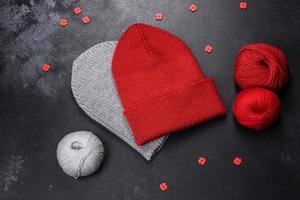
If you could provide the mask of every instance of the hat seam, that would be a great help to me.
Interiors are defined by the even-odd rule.
[[[136,26],[136,30],[140,37],[141,42],[143,46],[143,47],[149,56],[153,57],[154,55],[154,54],[149,46],[147,42],[147,39],[143,31],[139,29],[141,29],[142,28],[138,26],[137,28]]]

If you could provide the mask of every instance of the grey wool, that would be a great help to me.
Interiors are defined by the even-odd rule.
[[[87,115],[105,127],[124,141],[143,156],[145,159],[150,161],[153,157],[161,148],[168,137],[162,137],[152,141],[142,146],[138,146],[135,142],[132,132],[126,119],[123,114],[123,107],[118,95],[115,85],[111,69],[112,58],[117,42],[118,41],[109,41],[100,43],[83,52],[73,63],[71,83],[71,88],[77,103]]]

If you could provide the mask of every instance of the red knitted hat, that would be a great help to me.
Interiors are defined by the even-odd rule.
[[[218,95],[213,79],[208,78],[203,74],[189,48],[177,37],[169,33],[158,28],[142,24],[134,24],[128,28],[120,39],[115,50],[112,63],[112,69],[119,95],[124,107],[124,113],[134,134],[135,140],[138,145],[142,145],[154,139],[170,133],[176,131],[180,130],[225,114],[226,110],[221,100]]]

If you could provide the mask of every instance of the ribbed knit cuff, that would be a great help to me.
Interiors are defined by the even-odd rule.
[[[217,92],[213,79],[207,79],[206,81],[200,82],[187,88],[181,89],[177,91],[160,97],[133,108],[125,109],[124,113],[127,118],[134,135],[135,141],[138,145],[142,145],[154,139],[168,134],[172,132],[178,131],[209,120],[223,115],[227,112]]]

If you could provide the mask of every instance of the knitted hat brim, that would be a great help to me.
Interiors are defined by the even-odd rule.
[[[138,146],[135,142],[132,132],[123,113],[123,107],[117,92],[113,78],[111,68],[112,58],[117,42],[118,41],[108,41],[106,42],[100,43],[92,47],[84,52],[73,62],[71,84],[71,88],[76,101],[81,109],[90,117],[116,135],[138,152],[147,160],[151,160],[154,156],[161,148],[167,138],[167,136],[156,139],[142,146]]]

